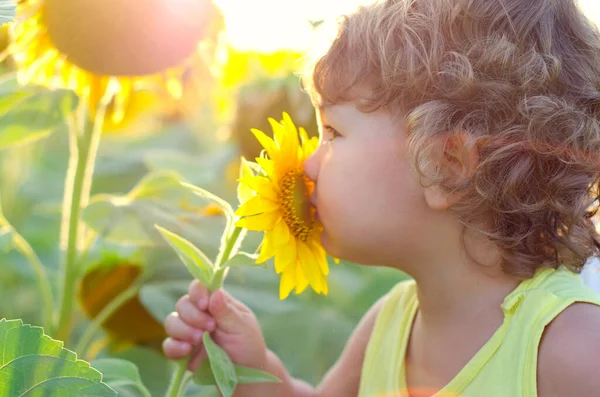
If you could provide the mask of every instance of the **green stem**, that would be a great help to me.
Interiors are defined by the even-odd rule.
[[[70,152],[69,166],[65,183],[65,192],[63,204],[63,217],[61,225],[61,248],[64,252],[62,273],[64,275],[58,329],[56,337],[60,340],[67,341],[70,335],[75,297],[75,289],[80,267],[78,261],[78,256],[81,252],[82,240],[82,226],[81,217],[82,209],[88,204],[95,161],[102,131],[106,106],[101,104],[97,110],[96,116],[92,128],[84,128],[80,141],[75,123],[71,122],[69,130]]]
[[[5,217],[2,211],[1,199],[0,202],[0,227],[6,227],[11,229],[13,244],[17,251],[26,258],[31,265],[38,287],[40,291],[43,309],[43,329],[49,334],[54,333],[53,306],[53,300],[51,284],[44,266],[31,246],[12,226]]]
[[[213,280],[209,288],[212,293],[222,287],[227,268],[222,266],[229,260],[234,247],[237,245],[243,228],[236,227],[235,228],[229,237],[222,252],[218,254],[218,258],[215,264],[216,271],[214,275]],[[183,393],[184,389],[183,384],[184,377],[186,373],[189,362],[194,354],[192,353],[191,355],[182,359],[178,360],[176,369],[173,375],[171,383],[167,392],[166,397],[180,397]]]
[[[80,339],[75,349],[78,354],[85,357],[85,351],[87,348],[90,341],[94,334],[109,317],[122,307],[123,305],[137,294],[143,282],[139,281],[130,286],[118,295],[112,300],[97,314]]]

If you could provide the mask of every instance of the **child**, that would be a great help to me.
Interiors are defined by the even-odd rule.
[[[410,274],[415,280],[398,284],[369,310],[352,335],[343,354],[316,389],[292,378],[278,358],[266,347],[253,312],[222,290],[211,295],[195,281],[165,323],[169,337],[163,344],[169,358],[186,356],[207,330],[236,363],[269,371],[284,381],[279,384],[240,385],[234,396],[337,397],[429,396],[502,397],[598,397],[600,393],[600,296],[584,285],[578,275],[587,257],[599,255],[600,239],[591,220],[599,193],[600,161],[600,38],[571,0],[387,0],[363,7],[341,21],[337,38],[313,68],[308,88],[317,106],[322,134],[320,147],[305,164],[306,175],[316,183],[314,199],[324,230],[321,241],[331,255],[361,264],[389,266]],[[206,355],[202,352],[190,365],[195,369]]]

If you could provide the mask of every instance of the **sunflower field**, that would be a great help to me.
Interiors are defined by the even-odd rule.
[[[278,355],[292,375],[315,385],[337,358],[353,328],[370,305],[405,276],[381,269],[367,269],[326,256],[318,241],[319,229],[306,199],[312,187],[301,172],[301,162],[318,144],[317,121],[309,98],[301,89],[299,74],[304,54],[287,48],[268,51],[235,48],[229,40],[222,8],[208,0],[148,0],[132,2],[119,0],[0,0],[0,352],[0,397],[27,396],[210,396],[229,395],[232,382],[269,381],[266,374],[235,367],[206,336],[210,363],[195,374],[165,357],[160,346],[166,337],[164,322],[195,277],[213,289],[221,286],[256,312],[269,348]],[[317,30],[320,24],[312,20],[311,29]]]

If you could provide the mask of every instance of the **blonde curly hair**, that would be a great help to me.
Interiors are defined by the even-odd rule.
[[[598,255],[600,239],[592,220],[598,205],[600,166],[600,34],[572,0],[388,0],[361,7],[354,13],[340,19],[337,35],[325,53],[314,62],[305,76],[305,86],[318,107],[354,100],[359,109],[368,112],[387,106],[403,115],[413,164],[420,177],[462,194],[452,210],[465,227],[482,231],[498,246],[503,255],[502,269],[508,274],[521,278],[531,277],[538,268],[564,266],[579,273],[588,257]],[[468,181],[459,183],[445,180],[440,172],[432,172],[431,162],[438,138],[460,131],[477,146],[479,159]],[[353,88],[366,85],[371,88],[372,96],[356,98]],[[487,221],[485,229],[476,226],[483,218]]]

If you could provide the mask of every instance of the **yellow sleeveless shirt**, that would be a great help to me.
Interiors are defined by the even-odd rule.
[[[562,267],[557,269],[540,269],[533,278],[521,282],[516,289],[506,296],[501,306],[504,313],[504,322],[486,343],[449,383],[432,397],[537,397],[537,366],[538,348],[544,329],[557,315],[574,302],[585,302],[600,305],[600,295],[582,283],[580,276]],[[359,397],[407,397],[404,367],[404,359],[410,331],[418,306],[415,281],[404,281],[395,286],[388,294],[378,316],[365,353],[360,384]]]

